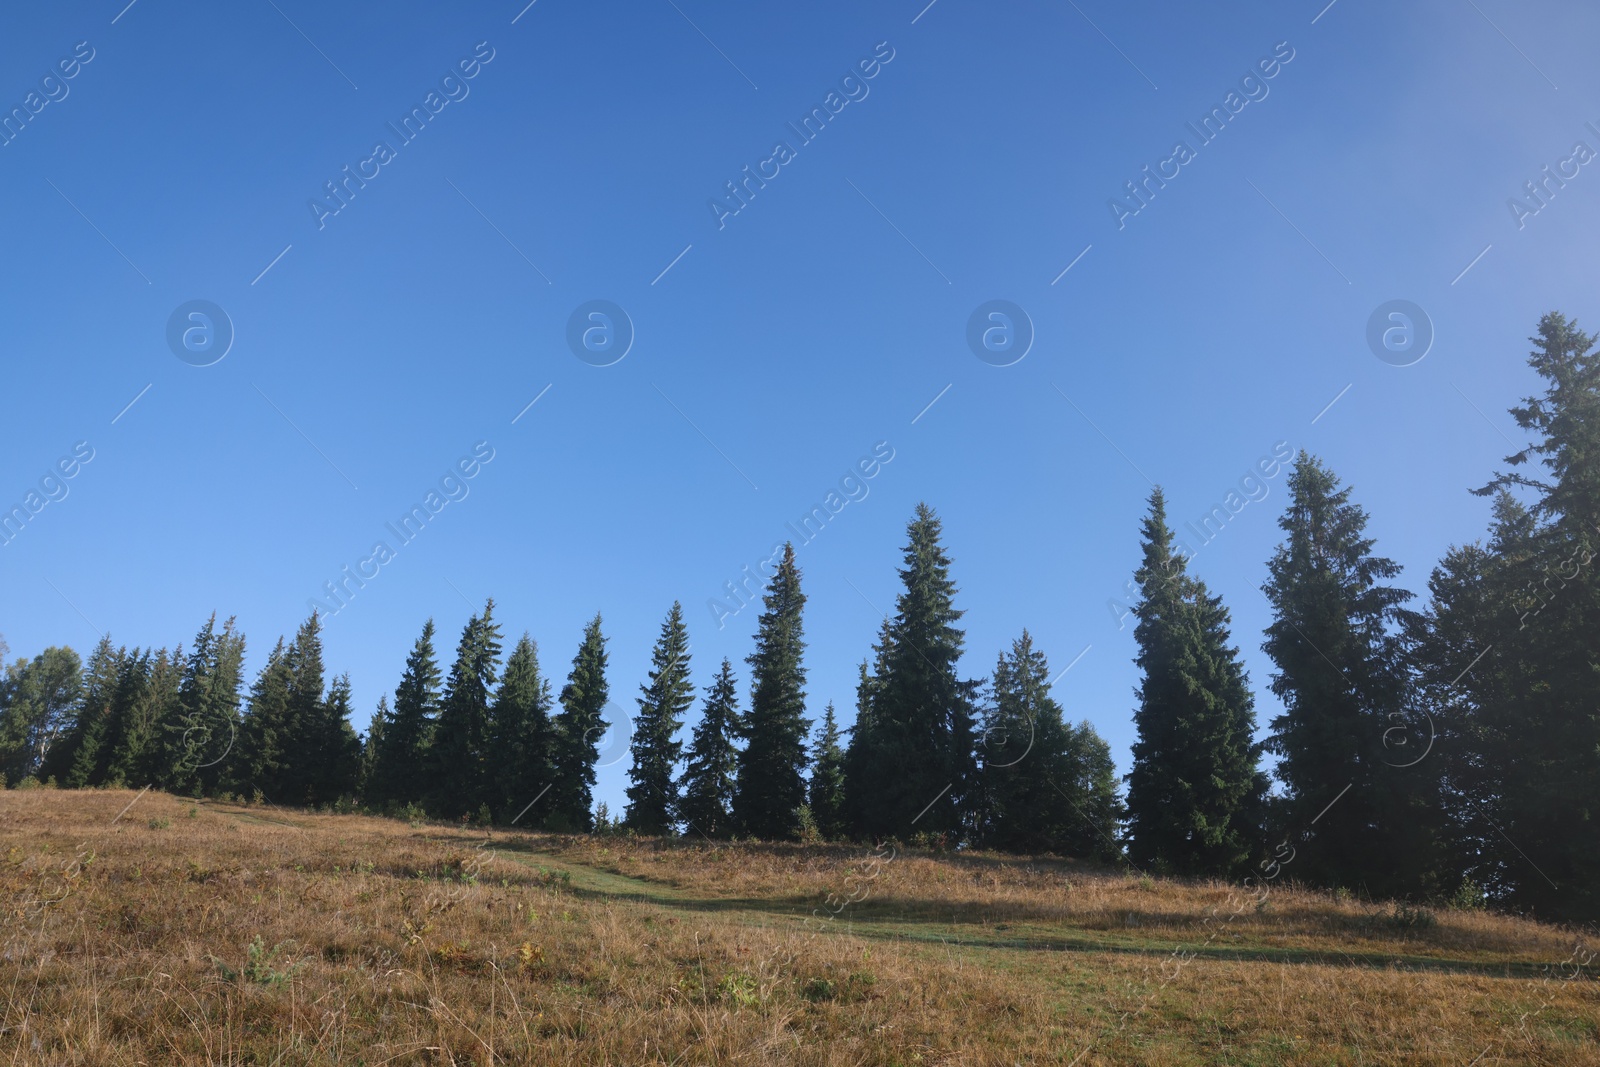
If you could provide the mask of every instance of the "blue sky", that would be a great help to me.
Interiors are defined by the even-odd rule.
[[[0,17],[0,107],[27,112],[2,149],[7,416],[0,423],[0,499],[9,509],[82,440],[94,453],[0,553],[0,628],[16,655],[59,644],[187,642],[210,611],[239,616],[255,668],[327,583],[385,539],[396,552],[326,626],[329,667],[349,671],[364,724],[429,615],[448,659],[464,619],[492,594],[509,640],[527,628],[559,686],[588,616],[605,613],[614,699],[629,708],[671,601],[687,608],[697,684],[750,651],[755,610],[718,622],[709,605],[881,441],[894,455],[799,555],[805,579],[812,711],[832,698],[850,720],[855,672],[895,594],[904,527],[919,499],[942,514],[976,676],[1027,626],[1064,676],[1055,694],[1109,739],[1126,770],[1135,648],[1109,607],[1133,569],[1150,481],[1165,486],[1175,522],[1200,518],[1280,442],[1320,453],[1355,489],[1378,540],[1417,590],[1446,546],[1481,536],[1488,505],[1468,494],[1521,439],[1504,409],[1536,386],[1523,362],[1537,317],[1554,308],[1591,323],[1600,178],[1585,164],[1520,221],[1507,201],[1600,139],[1600,81],[1589,53],[1600,14],[1575,3],[1326,1],[1239,5],[935,2],[777,5],[678,0],[322,7],[284,0],[216,6],[97,2],[16,9]],[[1284,497],[1279,474],[1200,551],[1192,566],[1230,606],[1266,722],[1263,579]],[[1367,346],[1368,317],[1395,298],[1422,307],[1436,336],[1421,362],[1393,367]],[[968,317],[991,299],[1022,307],[1035,336],[1020,362],[994,367],[967,346]],[[168,348],[168,318],[194,299],[221,307],[235,334],[225,358],[200,368]],[[568,347],[568,318],[593,299],[622,308],[635,336],[624,359],[596,367]],[[385,531],[481,441],[493,452],[409,545]],[[1135,215],[1109,205],[1183,139],[1194,153]],[[710,205],[782,140],[793,153],[735,215]],[[336,214],[309,204],[382,141],[392,150]],[[1238,111],[1207,145],[1188,128],[1233,93]],[[808,144],[789,128],[833,93],[838,111]],[[436,112],[407,144],[391,128],[433,91]],[[619,806],[626,759],[602,771],[599,798]],[[1278,50],[1272,78],[1241,82]]]

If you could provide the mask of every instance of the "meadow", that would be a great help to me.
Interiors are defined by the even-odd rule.
[[[1178,882],[1065,861],[829,844],[774,844],[515,832],[184,799],[159,792],[36,789],[0,793],[0,897],[4,902],[0,1053],[13,1064],[1135,1064],[1600,1064],[1600,998],[1581,933],[1479,910],[1423,909],[1297,889],[1286,875],[1251,892],[1220,882]]]

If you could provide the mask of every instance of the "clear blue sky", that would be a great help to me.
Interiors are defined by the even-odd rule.
[[[588,616],[605,613],[614,699],[630,708],[662,618],[675,598],[687,607],[697,684],[750,651],[754,609],[718,628],[707,605],[882,440],[895,456],[799,555],[807,593],[811,708],[853,714],[854,674],[894,596],[904,527],[919,499],[942,514],[976,676],[1027,626],[1059,670],[1088,649],[1055,690],[1071,716],[1093,721],[1127,769],[1135,648],[1108,608],[1135,565],[1149,479],[1166,486],[1175,521],[1198,519],[1281,440],[1322,454],[1349,483],[1414,590],[1447,545],[1480,536],[1488,507],[1470,494],[1520,438],[1504,409],[1535,384],[1523,361],[1537,316],[1554,308],[1594,323],[1600,167],[1582,166],[1521,226],[1506,201],[1584,142],[1599,151],[1598,13],[1582,4],[1467,0],[1118,5],[1099,0],[774,5],[687,1],[312,5],[290,0],[213,5],[101,1],[16,8],[0,16],[0,107],[24,109],[1,153],[6,412],[0,424],[0,501],[9,509],[81,440],[94,454],[0,553],[0,627],[16,655],[53,643],[186,643],[209,612],[236,615],[250,642],[250,674],[326,583],[385,539],[398,551],[326,626],[329,668],[351,672],[361,728],[429,615],[447,661],[465,617],[492,594],[510,640],[527,628],[559,686]],[[1193,568],[1226,598],[1267,720],[1263,579],[1284,497],[1281,474],[1195,557]],[[637,335],[625,359],[603,368],[577,358],[565,340],[572,311],[597,298],[624,308]],[[1425,308],[1437,337],[1420,363],[1392,367],[1368,349],[1368,316],[1392,298]],[[1025,308],[1037,336],[1020,363],[993,367],[967,347],[968,316],[995,298]],[[197,368],[168,348],[167,319],[191,299],[224,308],[237,336],[221,362]],[[385,531],[481,440],[495,455],[407,546]],[[1122,228],[1108,202],[1148,166],[1177,172]],[[777,175],[721,227],[709,202],[748,165]],[[307,206],[347,166],[374,174],[336,215]],[[834,92],[855,95],[809,144],[788,129]],[[1208,145],[1188,129],[1232,93],[1253,96]],[[390,129],[433,91],[438,110],[409,144]],[[619,805],[626,759],[602,772],[600,799]],[[1274,48],[1294,58],[1240,87]],[[872,79],[839,85],[878,51]],[[1164,165],[1182,138],[1193,158]]]

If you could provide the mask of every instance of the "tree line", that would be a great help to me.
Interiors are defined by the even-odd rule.
[[[1086,721],[1073,725],[1050,693],[1050,665],[1024,629],[985,678],[964,677],[965,636],[938,515],[920,504],[908,527],[895,609],[859,666],[854,725],[842,730],[831,702],[818,722],[808,716],[802,579],[790,545],[765,590],[743,699],[734,665],[726,658],[697,694],[681,605],[667,612],[636,700],[626,807],[615,824],[643,833],[794,839],[898,840],[1125,861],[1161,873],[1206,877],[1250,875],[1272,837],[1295,840],[1292,878],[1379,896],[1482,901],[1558,919],[1600,916],[1600,585],[1592,565],[1600,540],[1600,361],[1592,338],[1556,312],[1541,319],[1530,362],[1544,389],[1510,410],[1533,441],[1474,492],[1494,498],[1488,540],[1449,549],[1420,599],[1396,584],[1402,568],[1378,552],[1364,511],[1325,461],[1301,451],[1289,473],[1281,543],[1267,563],[1263,588],[1273,613],[1262,646],[1275,668],[1267,684],[1282,708],[1262,733],[1224,599],[1190,570],[1157,487],[1143,521],[1133,614],[1138,670],[1131,769],[1119,780],[1106,744]],[[506,654],[492,599],[465,624],[448,672],[442,672],[431,619],[413,645],[392,699],[382,698],[365,738],[351,728],[348,677],[326,677],[318,615],[276,645],[245,692],[243,636],[231,621],[207,620],[188,651],[97,646],[86,662],[57,646],[8,666],[0,683],[0,770],[9,784],[124,785],[586,832],[613,821],[592,803],[596,768],[610,720],[606,638],[598,615],[587,624],[558,693],[525,632]]]

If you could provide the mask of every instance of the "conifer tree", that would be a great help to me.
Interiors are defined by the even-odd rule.
[[[495,791],[494,814],[501,822],[536,826],[540,812],[549,810],[544,803],[548,791],[553,787],[551,697],[550,684],[540,675],[536,643],[524,632],[508,658],[492,710],[490,775]]]
[[[1167,525],[1163,492],[1158,488],[1151,494],[1149,514],[1143,524],[1143,561],[1135,575],[1140,597],[1134,608],[1141,680],[1127,802],[1131,858],[1135,864],[1188,875],[1229,876],[1247,867],[1260,843],[1261,806],[1267,783],[1259,767],[1260,746],[1254,740],[1253,698],[1238,650],[1230,644],[1229,616],[1220,599],[1187,572],[1187,562]]]
[[[1277,772],[1287,789],[1282,814],[1289,830],[1309,836],[1296,859],[1297,877],[1389,895],[1438,892],[1432,876],[1439,866],[1439,807],[1429,785],[1430,768],[1398,768],[1383,746],[1393,727],[1405,722],[1409,676],[1399,628],[1410,593],[1383,583],[1401,572],[1398,564],[1372,554],[1374,540],[1366,535],[1367,516],[1322,461],[1301,452],[1289,477],[1290,504],[1280,523],[1288,538],[1271,560],[1265,591],[1275,612],[1263,646],[1278,668],[1271,683],[1285,710],[1272,721],[1267,747],[1280,757]]]
[[[1541,317],[1528,364],[1542,380],[1542,391],[1510,409],[1514,420],[1532,439],[1528,446],[1505,458],[1510,468],[1475,492],[1498,497],[1490,553],[1476,573],[1455,574],[1457,598],[1440,622],[1469,635],[1437,653],[1441,678],[1461,678],[1441,712],[1464,728],[1475,745],[1471,764],[1444,764],[1459,780],[1447,784],[1454,824],[1465,832],[1472,875],[1502,904],[1552,919],[1591,920],[1600,913],[1600,718],[1594,694],[1600,690],[1600,469],[1600,356],[1595,339],[1557,312]],[[1508,495],[1515,490],[1527,500],[1526,507]]]
[[[286,764],[290,742],[290,690],[293,678],[285,641],[280,637],[252,686],[229,776],[233,784],[232,790],[248,798],[258,791],[265,797],[281,797],[286,795],[283,787],[288,771]]]
[[[708,687],[702,716],[693,733],[687,756],[687,765],[683,780],[683,798],[680,811],[687,832],[710,838],[730,837],[734,829],[732,806],[735,792],[738,757],[736,742],[742,730],[735,678],[729,661],[725,657],[715,681]]]
[[[374,788],[379,768],[379,757],[384,747],[384,736],[393,721],[386,694],[381,694],[366,734],[361,740],[361,763],[357,791],[364,804],[369,807],[373,804]]]
[[[855,795],[849,804],[859,833],[875,837],[924,833],[963,837],[977,788],[975,705],[979,681],[960,679],[957,667],[964,648],[964,632],[956,626],[963,613],[954,607],[956,587],[949,575],[950,560],[941,543],[941,521],[926,504],[919,504],[909,528],[901,577],[905,587],[877,648],[878,672],[867,688],[869,729],[853,737],[849,788]]]
[[[689,644],[681,604],[675,601],[664,623],[653,652],[648,682],[642,685],[631,745],[632,765],[629,771],[630,785],[626,791],[629,802],[623,817],[625,825],[643,834],[660,835],[671,833],[678,819],[679,787],[674,774],[683,747],[676,737],[695,696],[690,674]]]
[[[764,839],[793,839],[800,829],[799,809],[805,804],[806,741],[811,724],[805,717],[805,670],[802,660],[804,648],[802,613],[805,600],[791,542],[764,595],[764,613],[759,617],[755,651],[746,659],[752,670],[750,711],[746,721],[746,746],[739,752],[734,810],[735,820],[745,833]]]
[[[348,674],[340,674],[330,683],[325,699],[315,706],[313,718],[303,725],[313,761],[307,773],[307,802],[316,806],[356,797],[361,766],[361,742],[351,722],[351,688]]]
[[[396,689],[392,715],[375,750],[373,779],[368,802],[380,808],[422,801],[432,792],[428,779],[432,769],[429,753],[432,743],[439,703],[441,674],[437,662],[434,644],[435,624],[430,617],[409,653],[401,680]]]
[[[128,680],[131,691],[126,715],[119,719],[113,758],[108,771],[108,781],[113,784],[146,786],[154,784],[162,770],[164,724],[175,714],[178,703],[178,690],[184,667],[184,657],[181,647],[157,650],[153,657],[146,656]]]
[[[171,791],[199,794],[213,793],[226,771],[225,764],[237,740],[244,647],[244,636],[236,632],[231,617],[217,633],[214,614],[199,630],[180,681],[176,714],[166,719],[161,740],[163,766],[157,782]]]
[[[453,817],[463,814],[474,815],[493,798],[489,759],[491,697],[500,664],[501,631],[493,619],[493,599],[489,599],[481,616],[473,615],[463,629],[455,661],[448,676],[431,751],[433,802],[430,806],[439,814]]]
[[[319,748],[324,739],[323,731],[317,729],[324,719],[325,677],[319,613],[314,611],[298,628],[285,657],[288,676],[280,770],[272,790],[263,790],[268,800],[276,803],[302,805],[312,801],[321,765]]]
[[[1051,696],[1047,661],[1025,629],[1008,654],[1000,654],[992,681],[993,700],[984,717],[975,837],[984,847],[1017,852],[1048,852],[1085,858],[1114,859],[1122,809],[1108,746],[1087,723],[1074,727],[1065,721],[1059,704]]]
[[[824,838],[835,840],[844,836],[847,830],[845,818],[845,755],[840,743],[841,733],[837,723],[834,707],[831,701],[826,706],[819,735],[813,746],[814,758],[808,790],[808,803],[818,830]]]
[[[554,752],[554,787],[549,795],[551,800],[547,822],[551,829],[591,832],[594,826],[592,791],[595,783],[600,741],[610,725],[603,716],[610,694],[605,675],[607,663],[606,640],[601,631],[601,617],[598,613],[587,625],[567,681],[560,695],[561,712],[557,715]]]

